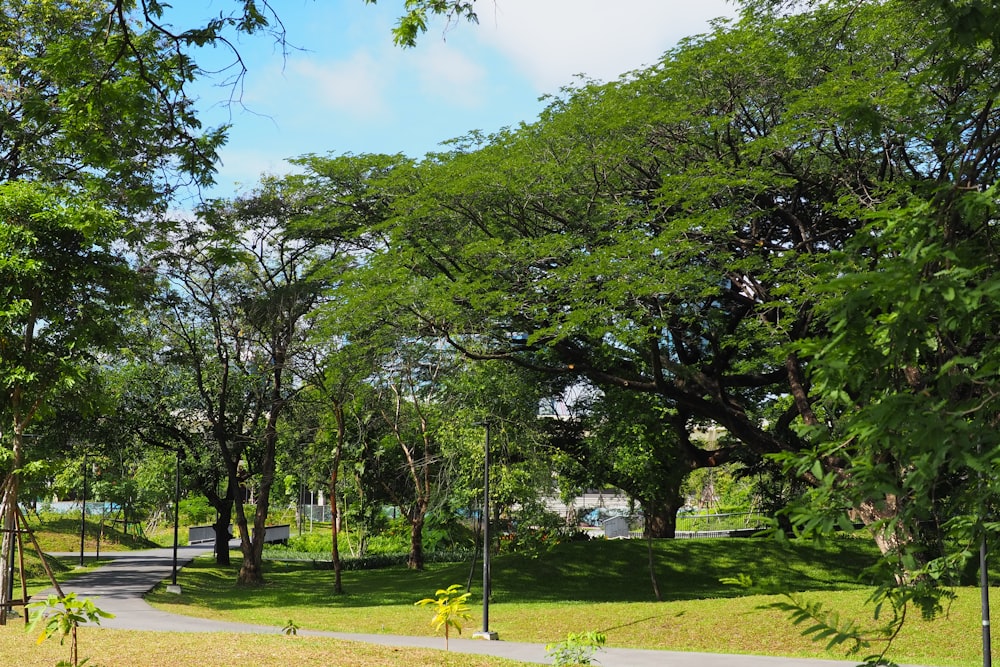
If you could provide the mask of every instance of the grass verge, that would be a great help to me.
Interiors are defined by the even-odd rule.
[[[824,547],[802,545],[786,547],[764,540],[683,540],[656,543],[657,574],[666,602],[653,602],[643,545],[636,542],[569,543],[538,559],[504,555],[494,562],[494,598],[490,608],[491,626],[504,640],[544,643],[564,639],[567,633],[598,630],[608,635],[608,646],[840,659],[851,659],[841,650],[829,651],[803,637],[781,612],[764,607],[782,598],[779,592],[798,591],[847,617],[873,626],[863,572],[875,559],[874,549],[864,540],[837,540]],[[290,618],[305,629],[416,635],[432,634],[427,611],[412,603],[451,583],[466,583],[471,564],[431,564],[422,573],[399,568],[344,573],[345,596],[332,594],[332,572],[316,570],[306,563],[268,563],[267,583],[258,589],[234,586],[237,558],[232,568],[219,568],[209,560],[200,560],[181,573],[182,598],[155,590],[148,599],[163,610],[190,615],[281,626]],[[896,662],[947,667],[970,667],[981,663],[978,589],[960,589],[946,616],[927,622],[913,614],[890,654]],[[745,573],[754,581],[750,590],[722,585],[719,579]],[[478,612],[466,629],[479,629]],[[473,568],[473,590],[477,589],[479,571]],[[476,613],[482,602],[469,600]],[[876,641],[869,652],[882,649]]]
[[[123,631],[84,626],[79,635],[81,660],[88,656],[93,667],[205,667],[245,667],[249,665],[294,665],[298,667],[379,667],[402,664],[413,667],[518,667],[524,663],[495,658],[422,649],[385,647],[323,638],[275,635],[219,634],[185,634]],[[22,667],[49,667],[69,657],[69,648],[52,639],[37,647],[33,636],[28,636],[18,618],[0,629],[0,663]]]

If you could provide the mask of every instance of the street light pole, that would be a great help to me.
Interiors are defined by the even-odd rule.
[[[991,667],[992,663],[991,648],[990,610],[989,605],[989,579],[987,565],[987,547],[986,538],[984,534],[980,547],[981,602],[982,608],[982,631],[983,653],[983,663],[984,667]]]
[[[489,631],[489,601],[491,593],[491,566],[489,522],[490,515],[489,504],[490,495],[489,486],[490,454],[490,422],[485,420],[484,471],[484,488],[482,522],[483,522],[483,599],[482,630],[473,634],[473,638],[495,640],[499,638],[497,633]]]
[[[80,549],[79,560],[79,566],[84,567],[85,534],[86,522],[86,506],[88,490],[88,479],[87,475],[88,461],[87,455],[85,452],[83,463],[83,495],[81,507]]]
[[[180,484],[180,463],[181,453],[178,448],[176,455],[175,477],[174,512],[173,554],[173,563],[171,584],[166,588],[169,593],[181,594],[181,588],[177,583],[178,557],[179,512]]]

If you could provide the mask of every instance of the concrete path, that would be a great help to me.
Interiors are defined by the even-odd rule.
[[[79,596],[92,598],[99,607],[114,614],[115,618],[102,620],[101,627],[134,630],[176,632],[218,632],[280,634],[281,628],[193,618],[155,610],[142,597],[157,584],[171,579],[173,564],[173,550],[168,548],[136,552],[107,552],[100,555],[108,564],[60,585],[65,593],[76,592]],[[856,665],[856,661],[816,660],[755,656],[606,648],[594,655],[601,667],[848,667]],[[492,655],[530,663],[552,664],[542,644],[464,639],[451,639],[450,650],[454,652]],[[402,636],[304,631],[298,634],[331,637],[338,639],[393,646],[442,649],[442,638],[438,636]],[[197,556],[211,552],[211,547],[194,546],[178,548],[178,561],[180,567]]]

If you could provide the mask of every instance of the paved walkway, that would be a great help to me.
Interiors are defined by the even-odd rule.
[[[144,601],[143,595],[160,582],[171,579],[173,563],[173,550],[169,548],[135,552],[106,552],[101,555],[107,565],[62,584],[64,592],[75,592],[80,596],[94,599],[100,608],[115,614],[115,618],[102,620],[101,627],[135,630],[175,632],[223,632],[279,634],[281,629],[274,626],[260,626],[182,616],[157,610]],[[857,665],[856,661],[815,660],[753,656],[607,648],[594,655],[602,667],[846,667]],[[449,649],[454,652],[492,655],[530,663],[552,664],[542,644],[452,638]],[[346,640],[393,646],[408,646],[441,649],[442,639],[438,636],[400,636],[327,632],[299,631],[303,635],[327,636]],[[178,560],[181,566],[200,554],[211,553],[211,547],[179,547]]]

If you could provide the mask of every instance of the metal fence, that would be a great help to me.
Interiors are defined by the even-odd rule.
[[[765,528],[768,524],[768,518],[764,513],[751,512],[701,514],[694,514],[680,513],[677,517],[677,533],[691,533],[701,536],[712,536],[717,533],[721,536],[727,536],[734,531],[751,531]]]
[[[299,520],[307,524],[310,522],[323,523],[330,523],[332,520],[332,511],[329,505],[312,505],[304,504],[298,506]]]

